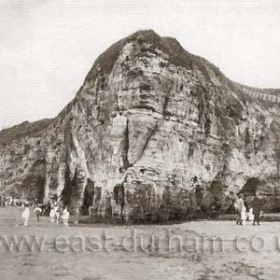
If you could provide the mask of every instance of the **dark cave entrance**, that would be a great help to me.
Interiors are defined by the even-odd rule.
[[[124,214],[123,211],[125,203],[125,193],[123,184],[117,184],[114,188],[113,193],[113,197],[116,203],[120,208],[119,207],[120,211],[119,210],[118,214],[114,213],[114,219],[122,221],[124,219],[123,214]]]
[[[69,167],[67,167],[65,173],[65,186],[61,194],[61,200],[65,206],[70,206],[70,203],[72,191],[72,187],[73,181],[71,181],[70,176],[70,172]]]
[[[125,202],[125,197],[123,184],[119,184],[114,187],[113,196],[114,194],[114,200],[115,200],[117,205],[120,205],[123,209]]]
[[[27,198],[32,200],[37,199],[38,202],[42,202],[44,196],[45,178],[46,161],[43,159],[39,160],[37,160],[32,166],[28,172],[28,174],[23,181],[20,191],[24,193],[25,194]]]
[[[93,181],[89,179],[87,179],[87,184],[84,191],[84,200],[82,208],[82,214],[85,215],[89,215],[89,209],[93,204],[94,195],[94,191],[95,185]]]
[[[243,187],[240,192],[241,193],[245,196],[255,196],[258,188],[261,183],[259,179],[253,177],[253,178],[248,179],[246,183]]]
[[[245,206],[249,211],[249,206],[250,206],[257,192],[259,185],[260,187],[261,181],[258,179],[253,177],[253,178],[248,179],[246,183],[241,190],[240,193],[244,195],[244,202]]]

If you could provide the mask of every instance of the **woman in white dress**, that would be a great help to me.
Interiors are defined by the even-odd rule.
[[[70,214],[69,213],[67,206],[66,206],[63,211],[62,213],[62,217],[63,223],[65,226],[68,226],[68,222]]]
[[[52,207],[49,214],[51,224],[52,223],[54,223],[55,219],[55,214],[56,216],[55,209]]]
[[[26,206],[22,214],[22,218],[24,219],[24,226],[27,226],[30,215],[30,211],[28,206]]]

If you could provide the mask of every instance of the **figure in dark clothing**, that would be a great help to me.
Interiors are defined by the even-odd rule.
[[[263,203],[263,199],[260,196],[258,192],[257,194],[254,198],[253,202],[252,202],[254,218],[253,224],[254,226],[257,222],[257,225],[260,225],[260,214],[262,210]]]
[[[214,197],[214,201],[212,206],[211,209],[212,213],[211,216],[212,218],[216,218],[218,215],[221,209],[221,204],[218,198],[216,197]]]
[[[36,213],[37,222],[39,222],[39,218],[41,214],[42,210],[43,209],[39,206],[41,205],[37,205],[34,209],[35,215]]]

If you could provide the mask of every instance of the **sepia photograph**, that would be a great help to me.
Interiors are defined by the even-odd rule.
[[[280,273],[280,0],[0,0],[0,280],[278,280]]]

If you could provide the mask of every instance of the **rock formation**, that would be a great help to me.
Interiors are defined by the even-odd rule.
[[[213,65],[204,59],[189,53],[173,38],[161,37],[152,31],[140,31],[113,45],[97,59],[76,96],[56,118],[33,124],[26,123],[0,132],[1,158],[0,176],[3,191],[13,195],[24,194],[46,200],[55,196],[70,206],[72,213],[80,213],[83,209],[91,215],[93,221],[104,219],[110,221],[122,220],[136,222],[148,221],[153,222],[192,218],[210,211],[217,203],[221,212],[229,211],[237,192],[244,192],[250,199],[256,191],[260,191],[267,196],[266,210],[276,211],[280,206],[278,199],[280,171],[280,106],[276,98],[259,99],[248,93],[250,88],[233,82],[226,77]],[[279,96],[280,91],[267,89],[265,94]]]

